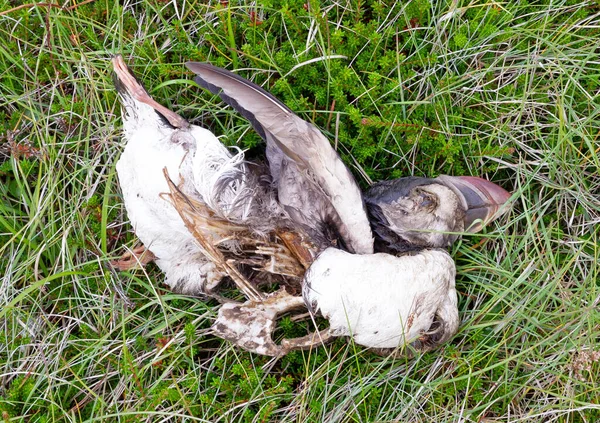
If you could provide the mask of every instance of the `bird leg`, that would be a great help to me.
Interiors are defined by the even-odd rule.
[[[311,333],[303,337],[282,340],[278,346],[272,338],[272,334],[276,326],[276,321],[278,317],[292,310],[306,308],[302,297],[289,295],[283,288],[278,291],[270,294],[262,301],[250,300],[242,304],[236,303],[226,303],[219,310],[218,316],[212,327],[213,332],[218,336],[248,351],[263,355],[278,357],[282,356],[293,350],[306,349],[323,344],[334,338],[328,329]]]
[[[120,55],[116,55],[112,60],[114,71],[119,81],[133,99],[137,101],[148,105],[167,119],[170,124],[176,128],[185,128],[189,126],[189,123],[182,117],[176,113],[161,105],[153,99],[135,77],[124,61],[123,57]]]
[[[154,254],[148,249],[144,245],[140,245],[129,251],[125,253],[117,260],[110,261],[110,264],[121,271],[129,270],[144,266],[151,262],[156,258]]]

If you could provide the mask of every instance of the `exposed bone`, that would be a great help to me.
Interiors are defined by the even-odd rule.
[[[251,352],[269,356],[282,356],[293,350],[306,349],[323,344],[333,338],[328,329],[312,333],[304,337],[282,340],[281,345],[277,345],[272,338],[278,316],[293,310],[306,308],[302,298],[288,294],[286,290],[282,289],[274,293],[270,294],[262,301],[255,301],[251,300],[241,304],[228,303],[223,305],[220,309],[216,320],[212,327],[213,332],[218,336],[231,342]]]
[[[269,356],[282,356],[293,350],[306,349],[328,342],[333,336],[328,329],[311,333],[303,337],[282,340],[279,346],[271,339],[278,317],[290,311],[306,309],[303,297],[289,294],[283,288],[274,293],[265,295],[237,269],[236,264],[245,264],[256,265],[255,270],[297,278],[302,278],[306,269],[310,266],[316,254],[316,247],[301,233],[283,230],[271,235],[279,242],[258,239],[252,236],[246,227],[234,224],[214,216],[206,205],[192,199],[182,193],[169,177],[166,168],[164,173],[171,192],[164,195],[169,199],[181,217],[186,227],[198,242],[207,258],[226,273],[248,299],[245,303],[225,302],[219,310],[218,317],[212,327],[213,333],[248,351]],[[242,250],[247,249],[259,257],[230,260],[218,247],[226,241],[236,241]],[[311,317],[310,313],[304,313],[305,318]],[[220,299],[217,293],[213,293],[214,298]]]
[[[266,264],[257,270],[262,270],[271,273],[300,278],[303,276],[305,270],[295,258],[290,253],[284,246],[276,244],[272,244],[270,245],[258,245],[255,251],[257,253],[269,257],[268,265]]]
[[[259,257],[241,258],[236,257],[236,261],[241,264],[246,264],[254,267],[254,270],[291,277],[302,278],[305,272],[304,268],[293,253],[282,243],[280,238],[276,236],[274,241],[259,239],[244,235],[229,236],[220,240],[215,241],[215,245],[220,245],[227,241],[236,241],[239,245],[243,253],[253,253]]]

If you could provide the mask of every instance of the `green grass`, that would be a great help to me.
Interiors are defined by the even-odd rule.
[[[41,6],[10,10],[22,2],[0,1],[0,302],[0,415],[4,421],[183,421],[424,422],[485,421],[594,422],[600,420],[600,250],[599,241],[600,207],[600,7],[597,1],[505,2],[456,2],[343,0],[339,2],[294,0],[247,1],[125,2],[125,6],[101,0],[65,8]],[[158,269],[150,264],[145,271],[116,273],[107,262],[135,243],[120,196],[114,168],[122,148],[120,111],[112,84],[109,56],[121,52],[157,100],[258,156],[262,143],[242,118],[194,85],[182,63],[197,59],[235,70],[271,90],[304,118],[323,128],[364,188],[373,180],[409,175],[472,174],[486,177],[515,192],[513,212],[480,235],[468,235],[451,251],[457,262],[461,329],[452,341],[436,351],[406,359],[385,359],[341,340],[312,352],[295,352],[277,361],[245,353],[211,336],[208,329],[216,314],[215,304],[167,292]]]

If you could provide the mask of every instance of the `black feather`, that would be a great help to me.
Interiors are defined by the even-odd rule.
[[[211,83],[203,77],[203,72],[218,74],[246,87],[250,88],[268,98],[288,113],[293,114],[293,112],[283,103],[271,94],[259,86],[241,77],[236,74],[221,68],[216,67],[206,63],[193,62],[189,62],[185,65],[197,75],[194,79],[196,83],[203,88],[220,97],[223,101],[234,109],[250,122],[256,132],[260,135],[263,140],[267,141],[265,129],[256,118],[256,116],[249,110],[240,106],[236,100],[224,93],[222,88]]]

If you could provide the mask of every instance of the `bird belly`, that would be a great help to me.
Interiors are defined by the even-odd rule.
[[[457,316],[454,282],[455,269],[453,261],[445,251],[426,250],[416,255],[396,257],[388,254],[354,255],[330,247],[322,253],[312,265],[305,276],[304,298],[307,304],[320,311],[329,321],[333,335],[351,335],[357,344],[377,348],[393,348],[414,341],[431,328],[436,314]],[[442,307],[454,308],[445,314],[439,312]]]
[[[144,240],[146,232],[155,232],[165,235],[170,232],[181,233],[186,232],[183,224],[176,211],[167,199],[160,197],[164,193],[168,193],[169,189],[162,169],[167,169],[175,184],[179,184],[180,174],[180,167],[186,152],[181,146],[167,143],[153,143],[144,132],[138,132],[129,142],[125,148],[116,166],[125,205],[129,218],[136,233],[149,248],[148,242],[154,240],[150,239]]]
[[[165,167],[174,183],[179,184],[182,174],[190,173],[185,170],[187,163],[186,156],[187,152],[182,146],[163,139],[154,141],[152,136],[156,137],[155,132],[138,131],[129,141],[116,166],[124,202],[130,222],[137,236],[144,245],[155,254],[157,264],[165,274],[167,284],[180,292],[197,293],[202,292],[207,278],[220,279],[214,272],[214,265],[208,263],[194,239],[185,226],[177,211],[163,194],[168,193],[169,189],[163,171]],[[209,283],[216,284],[218,280]],[[191,195],[195,193],[185,193]]]

